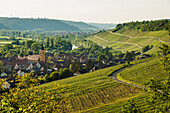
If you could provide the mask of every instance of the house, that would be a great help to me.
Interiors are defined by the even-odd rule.
[[[7,76],[7,75],[4,71],[2,74],[1,72],[1,77]]]

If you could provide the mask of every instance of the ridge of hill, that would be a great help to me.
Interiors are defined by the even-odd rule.
[[[6,29],[7,28],[7,30],[34,30],[36,29],[48,31],[68,31],[66,30],[73,31],[79,31],[80,29],[76,27],[72,26],[69,25],[62,22],[58,20],[46,19],[37,19],[21,18],[0,18],[0,23],[4,25],[6,28],[3,29]]]
[[[108,29],[108,27],[113,26],[112,29],[116,26],[115,25],[109,24],[99,24],[97,23],[91,24],[84,22],[79,22],[64,20],[49,19],[43,18],[21,18],[15,17],[17,18],[0,17],[0,31],[1,29],[12,30],[33,30],[50,31],[91,31],[103,29]],[[106,27],[103,27],[104,26]]]

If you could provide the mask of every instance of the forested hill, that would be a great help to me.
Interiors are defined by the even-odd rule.
[[[36,18],[38,19],[32,18],[12,18],[4,17],[0,17],[0,31],[1,29],[12,30],[35,30],[52,31],[75,31],[92,30],[97,30],[102,29],[104,28],[97,27],[84,22],[78,22],[72,21],[60,20],[50,19],[46,19]]]
[[[164,30],[168,30],[170,27],[170,21],[169,19],[166,19],[162,20],[148,21],[137,22],[139,21],[126,23],[120,24],[119,24],[115,27],[117,28],[112,31],[115,32],[123,28],[123,29],[128,30],[132,30],[147,31],[155,31]]]
[[[0,27],[1,29],[14,30],[32,30],[39,29],[47,31],[68,31],[66,30],[73,31],[77,31],[81,30],[77,27],[69,25],[58,20],[46,19],[31,19],[21,18],[23,19],[19,18],[0,18],[0,24],[2,24],[2,27]]]

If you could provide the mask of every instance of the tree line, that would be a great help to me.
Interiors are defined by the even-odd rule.
[[[152,21],[154,20],[149,21],[145,21],[139,22],[140,21],[126,23],[120,24],[119,23],[113,31],[114,32],[115,32],[121,29],[122,28],[124,28],[128,30],[132,30],[147,31],[154,31],[165,30],[169,30],[170,25],[170,21],[166,19],[164,20],[158,20]]]

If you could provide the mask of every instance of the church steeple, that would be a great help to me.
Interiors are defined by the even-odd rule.
[[[40,61],[46,62],[45,61],[45,50],[43,46],[43,45],[42,43],[41,48],[39,51],[39,55]]]
[[[43,43],[41,46],[41,50],[44,50]]]

